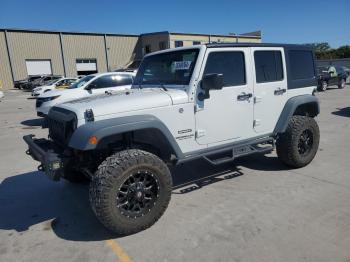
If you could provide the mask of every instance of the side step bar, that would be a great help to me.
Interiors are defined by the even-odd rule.
[[[256,153],[267,153],[273,151],[275,147],[275,140],[270,137],[261,139],[234,146],[228,149],[214,151],[207,154],[202,157],[212,165],[218,165],[226,163],[232,161],[236,158]]]

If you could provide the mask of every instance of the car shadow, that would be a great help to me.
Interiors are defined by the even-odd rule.
[[[234,162],[230,162],[226,164],[220,165],[212,165],[207,162],[203,160],[197,160],[190,163],[182,164],[171,169],[171,172],[173,176],[173,194],[183,194],[188,193],[201,188],[208,185],[226,180],[232,179],[239,176],[243,175],[239,168],[235,166]]]
[[[44,118],[36,118],[34,119],[30,119],[22,121],[21,124],[27,126],[31,127],[36,126],[42,126],[43,122],[44,122]]]
[[[260,154],[257,154],[248,156],[237,159],[236,163],[238,166],[242,166],[253,170],[262,171],[277,171],[290,170],[291,168],[285,165],[280,161],[276,155],[270,154],[266,155]]]
[[[0,185],[0,230],[14,230],[18,232],[24,232],[33,227],[37,230],[51,230],[60,238],[71,241],[96,241],[122,237],[124,236],[113,234],[103,227],[101,223],[98,221],[90,207],[88,192],[88,184],[72,184],[62,180],[58,182],[50,181],[42,172],[36,171],[21,174],[9,177],[2,181]],[[171,168],[173,176],[174,187],[173,194],[185,194],[209,185],[215,183],[230,180],[243,175],[243,173],[236,164],[259,170],[271,170],[271,164],[274,165],[272,169],[276,170],[286,168],[273,158],[262,159],[256,158],[246,158],[235,163],[229,163],[218,166],[214,166],[202,160],[194,161]]]
[[[350,107],[345,107],[343,108],[337,108],[337,111],[332,112],[332,114],[339,116],[346,117],[350,117]]]
[[[97,220],[89,205],[88,194],[88,186],[85,184],[71,184],[65,181],[55,182],[51,181],[41,172],[37,171],[22,174],[6,178],[0,185],[0,230],[15,230],[18,232],[23,232],[29,230],[33,225],[40,230],[51,230],[60,238],[73,241],[93,241],[109,239],[116,236],[107,231]]]

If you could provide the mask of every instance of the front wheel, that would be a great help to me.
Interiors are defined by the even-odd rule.
[[[277,153],[278,157],[283,163],[287,165],[295,168],[299,168],[305,166],[311,162],[315,156],[317,152],[319,144],[320,135],[318,126],[316,121],[311,117],[295,115],[291,119],[285,132],[281,134],[277,140],[276,145]]]
[[[321,91],[326,91],[328,87],[328,85],[327,81],[322,81],[320,86],[319,89]]]
[[[145,229],[151,226],[162,216],[166,209],[171,198],[172,184],[172,178],[169,170],[165,163],[155,155],[145,151],[132,149],[119,152],[107,158],[99,167],[91,181],[89,193],[91,206],[96,216],[105,227],[114,232],[121,235],[127,235],[135,233]]]

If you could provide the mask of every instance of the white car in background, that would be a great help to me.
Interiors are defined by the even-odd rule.
[[[51,90],[58,89],[64,89],[68,87],[72,84],[78,80],[78,78],[59,78],[61,79],[56,79],[49,82],[46,85],[37,87],[32,90],[32,94],[31,95],[35,97],[40,95]]]
[[[47,115],[50,109],[55,105],[70,101],[95,95],[108,93],[115,91],[120,91],[130,89],[132,85],[133,79],[135,75],[134,73],[120,72],[114,72],[110,73],[102,73],[89,75],[82,78],[70,86],[66,89],[60,90],[59,89],[46,92],[38,96],[36,100],[36,110],[38,116],[43,116]]]
[[[1,90],[0,93],[0,102],[4,96],[4,94]]]

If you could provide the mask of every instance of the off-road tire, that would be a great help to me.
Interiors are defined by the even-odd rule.
[[[327,90],[328,86],[328,85],[327,81],[322,81],[321,84],[318,89],[319,91],[323,91],[323,92]]]
[[[166,209],[171,198],[172,184],[172,178],[169,170],[167,166],[160,158],[155,155],[145,151],[136,149],[131,149],[116,153],[106,159],[98,168],[90,184],[89,196],[92,209],[99,220],[107,229],[119,235],[129,235],[143,230],[151,226],[162,216]],[[147,213],[136,218],[132,217],[127,217],[120,209],[117,205],[117,197],[122,187],[131,176],[139,171],[146,172],[147,169],[157,181],[158,187],[157,198],[150,209],[147,208]]]
[[[318,149],[320,136],[319,129],[317,122],[311,117],[295,115],[290,120],[286,131],[279,136],[276,143],[276,147],[278,158],[285,164],[290,167],[297,168],[304,167],[312,161],[316,154]],[[300,154],[299,144],[302,138],[302,133],[307,132],[312,138],[312,144],[309,149],[305,154]]]
[[[338,88],[341,89],[345,88],[346,84],[346,80],[345,79],[341,79],[338,85]]]

